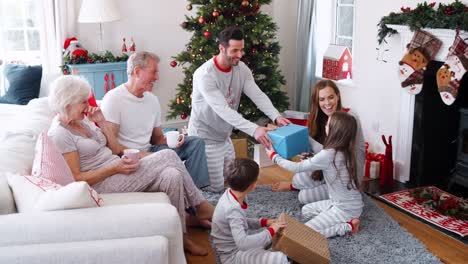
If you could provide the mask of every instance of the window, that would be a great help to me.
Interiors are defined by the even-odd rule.
[[[336,16],[335,38],[334,40],[335,44],[340,45],[347,46],[352,53],[353,40],[354,26],[354,0],[336,0]]]
[[[38,24],[39,20],[38,11],[39,5],[41,1],[33,0],[0,0],[0,58],[4,64],[8,62],[16,62],[28,64],[40,64],[40,41]],[[0,67],[0,94],[4,93],[3,88],[4,84],[3,75]]]

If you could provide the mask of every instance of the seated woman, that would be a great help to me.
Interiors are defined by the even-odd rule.
[[[315,139],[310,141],[310,148],[314,154],[322,150],[326,135],[325,131],[325,127],[330,116],[337,111],[344,111],[348,112],[349,110],[342,107],[340,92],[336,84],[330,80],[321,80],[314,86],[310,101],[310,110],[308,123],[310,138]],[[298,198],[301,204],[306,204],[327,199],[329,199],[328,189],[323,179],[323,175],[322,171],[316,171],[311,174],[310,172],[302,172],[294,174],[292,183],[284,181],[273,184],[272,191],[280,191],[299,190]],[[356,138],[356,150],[357,172],[359,182],[364,175],[365,147],[364,138],[359,120],[355,114],[351,113],[357,119],[358,127]]]
[[[198,219],[212,219],[214,208],[201,194],[193,182],[184,165],[175,152],[171,150],[165,150],[148,155],[135,163],[127,159],[114,155],[109,147],[118,142],[110,131],[104,117],[99,108],[90,107],[87,101],[91,93],[90,85],[85,80],[75,76],[62,76],[52,83],[51,92],[49,96],[49,105],[57,114],[50,127],[48,134],[64,157],[70,168],[76,181],[86,181],[97,191],[101,193],[130,192],[164,192],[168,195],[172,205],[176,207],[179,213],[184,233],[186,233],[185,220],[185,209],[189,207],[195,207]],[[198,255],[206,255],[207,251],[192,242],[184,234],[184,246],[190,253]],[[98,128],[94,123],[99,124]]]

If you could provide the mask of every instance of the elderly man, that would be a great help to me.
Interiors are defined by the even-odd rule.
[[[127,65],[128,81],[112,90],[105,95],[101,104],[101,108],[107,120],[111,124],[112,130],[118,138],[120,145],[111,150],[117,154],[122,154],[124,149],[129,148],[139,149],[144,157],[149,152],[156,152],[160,150],[168,148],[166,140],[161,128],[161,108],[157,96],[152,93],[153,85],[159,78],[159,57],[153,53],[142,51],[135,53],[128,58]],[[197,137],[187,137],[177,145],[175,151],[183,161],[194,182],[198,188],[206,187],[209,183],[204,141]]]
[[[277,125],[281,126],[291,123],[286,118],[282,117],[272,104],[269,98],[259,89],[254,80],[253,75],[249,68],[241,61],[244,47],[244,36],[242,30],[237,27],[228,27],[221,32],[219,38],[219,54],[203,64],[195,71],[193,79],[192,109],[189,124],[189,135],[198,136],[204,139],[206,144],[206,154],[208,165],[210,181],[210,185],[207,189],[214,192],[221,192],[224,187],[224,178],[223,173],[224,163],[234,158],[233,146],[230,137],[233,127],[239,129],[252,136],[265,146],[271,146],[271,141],[267,134],[268,128],[259,126],[243,118],[237,111],[242,92],[246,94],[270,119],[275,121]]]

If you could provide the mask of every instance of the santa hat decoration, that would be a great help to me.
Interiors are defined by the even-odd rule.
[[[460,86],[461,80],[467,71],[468,69],[468,44],[459,36],[459,32],[457,29],[457,33],[453,43],[449,50],[445,63],[437,72],[437,80],[438,90],[442,99],[445,104],[450,105],[456,100]]]
[[[68,56],[72,59],[77,58],[86,58],[88,54],[87,50],[83,48],[76,38],[72,37],[65,40],[64,45],[64,49],[65,49],[64,53],[64,57]]]
[[[71,37],[73,38],[67,38],[64,43],[64,50],[68,49],[69,46],[72,41],[78,41],[76,37]]]
[[[399,77],[401,82],[401,86],[407,90],[411,94],[417,94],[422,90],[423,75],[426,67],[429,61],[434,59],[442,44],[442,41],[441,41],[431,34],[422,30],[417,30],[414,34],[411,42],[407,45],[408,51],[399,63]]]

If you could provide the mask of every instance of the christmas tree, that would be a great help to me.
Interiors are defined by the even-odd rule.
[[[178,85],[176,98],[170,101],[170,110],[166,116],[171,119],[179,116],[184,120],[191,111],[192,77],[196,69],[208,60],[219,53],[218,44],[216,38],[223,29],[236,24],[244,31],[245,51],[242,61],[252,70],[256,83],[260,88],[270,99],[275,107],[281,112],[288,108],[288,98],[285,92],[281,90],[281,86],[285,84],[285,80],[278,68],[280,45],[274,38],[276,34],[277,27],[272,18],[260,11],[260,6],[269,4],[272,0],[190,0],[186,8],[189,12],[195,4],[198,8],[195,16],[185,16],[186,20],[180,25],[184,30],[194,32],[184,51],[174,57],[174,61],[170,63],[172,67],[182,66],[185,77],[182,83]],[[259,111],[249,98],[243,95],[239,106],[239,112],[248,120],[255,121],[264,116],[263,112]]]

